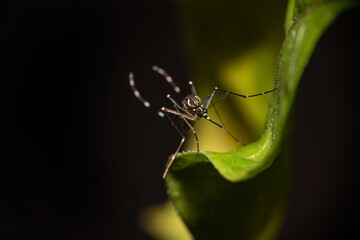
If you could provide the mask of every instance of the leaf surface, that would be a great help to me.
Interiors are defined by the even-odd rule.
[[[290,1],[288,6],[285,23],[285,38],[278,59],[274,85],[277,89],[271,96],[263,135],[255,142],[227,153],[220,153],[208,151],[182,153],[178,155],[170,169],[166,181],[169,193],[178,212],[196,239],[273,239],[281,225],[289,187],[291,160],[291,144],[287,138],[291,122],[291,114],[298,84],[317,42],[325,30],[341,12],[350,7],[355,5],[355,1],[307,0]]]

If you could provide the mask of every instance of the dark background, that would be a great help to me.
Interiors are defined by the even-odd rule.
[[[155,64],[163,67],[174,76],[181,87],[188,81],[186,58],[180,35],[179,22],[174,2],[163,0],[159,1],[107,1],[94,3],[89,1],[10,1],[0,5],[1,35],[0,58],[1,136],[0,159],[0,239],[149,239],[138,227],[138,214],[146,206],[167,201],[166,189],[162,177],[165,161],[177,146],[180,138],[170,125],[137,102],[128,86],[128,72],[133,71],[142,94],[152,103],[162,103],[166,86],[155,80],[150,67]],[[359,51],[359,8],[343,15],[332,25],[321,39],[300,84],[295,123],[295,163],[294,186],[287,220],[279,239],[326,239],[350,236],[356,233],[357,199],[355,192],[358,188],[357,173],[359,127],[357,113],[358,109]]]

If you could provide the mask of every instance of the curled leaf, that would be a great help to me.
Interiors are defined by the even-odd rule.
[[[192,152],[179,154],[172,166],[166,179],[168,190],[178,212],[196,239],[272,239],[280,228],[284,213],[284,209],[289,188],[289,180],[291,165],[290,141],[286,140],[291,121],[291,114],[298,84],[317,42],[325,30],[341,12],[350,7],[355,5],[355,1],[329,0],[300,0],[290,1],[287,11],[285,27],[286,35],[278,59],[274,85],[277,89],[271,96],[263,135],[258,141],[241,148],[225,153],[219,153],[207,151],[198,153]]]

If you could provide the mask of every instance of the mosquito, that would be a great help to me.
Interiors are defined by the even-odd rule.
[[[203,105],[200,98],[197,94],[192,81],[189,81],[190,93],[184,97],[180,105],[169,93],[166,97],[165,107],[164,105],[158,113],[159,117],[166,117],[182,138],[179,145],[165,169],[163,177],[165,179],[169,169],[179,152],[186,138],[184,133],[180,127],[176,125],[175,121],[170,116],[174,116],[182,120],[185,124],[193,133],[196,140],[197,148],[197,153],[199,153],[199,141],[195,130],[193,126],[196,121],[203,118],[221,128],[240,145],[246,145],[240,141],[225,127],[215,106],[219,102],[229,94],[244,98],[257,97],[269,93],[274,92],[277,88],[268,91],[250,95],[244,95],[215,87],[211,94],[206,97],[204,104]],[[132,71],[129,75],[129,84],[135,96],[145,107],[150,108],[150,103],[144,99],[136,88],[133,74]],[[165,71],[157,66],[153,66],[152,69],[164,77],[166,81],[170,84],[176,93],[180,93],[180,89],[169,74]],[[218,119],[219,123],[214,121],[207,115],[210,108],[213,108]],[[213,96],[218,92],[222,92],[224,94],[215,103],[213,100]],[[170,107],[167,105],[171,103]]]

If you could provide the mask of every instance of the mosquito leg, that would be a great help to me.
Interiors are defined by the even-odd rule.
[[[169,94],[166,96],[168,101],[169,99],[174,105],[175,106],[179,108],[181,108],[179,104],[169,95],[171,94]]]
[[[272,92],[276,90],[278,89],[276,88],[275,88],[271,90],[265,92],[257,93],[259,94],[248,95],[244,95],[236,93],[226,90],[220,89],[216,87],[214,90],[215,91],[220,91],[225,92],[229,94],[235,95],[240,97],[247,98],[259,96]]]
[[[197,95],[196,92],[195,88],[192,82],[193,81],[189,81],[189,86],[190,84],[191,91],[193,95]]]
[[[131,71],[129,74],[129,82],[130,86],[132,89],[134,94],[139,101],[144,104],[145,107],[150,108],[150,103],[143,98],[140,93],[137,89],[135,85],[134,76],[134,75]],[[165,116],[163,112],[162,111],[158,111],[158,116],[162,118]],[[175,102],[174,102],[174,103],[178,104]]]
[[[187,117],[181,116],[182,118],[188,126],[192,131],[195,137],[197,145],[197,153],[199,153],[199,143],[197,135],[195,130],[191,125],[186,118]],[[175,106],[174,106],[176,110],[180,113],[181,113],[177,107]],[[197,119],[192,119],[195,120]]]
[[[180,89],[176,84],[169,74],[162,69],[156,66],[153,66],[152,69],[160,74],[165,78],[167,82],[171,84],[174,89],[177,93],[180,93]]]
[[[226,90],[220,89],[216,87],[215,87],[211,95],[206,99],[204,107],[207,109],[208,109],[213,97],[217,91],[225,92],[226,93],[222,98],[226,97],[227,94],[230,94],[238,96],[243,98],[247,98],[259,96],[269,93],[270,93],[278,89],[276,88],[275,88],[271,90],[265,92],[257,93],[259,94],[248,95],[244,95],[236,93]],[[215,104],[211,105],[214,106],[214,105]]]
[[[226,93],[226,92],[222,94],[216,101],[217,102],[212,101],[211,104],[211,105],[215,105],[224,99],[229,93]],[[209,101],[210,96],[208,94],[207,101]],[[207,102],[204,103],[207,105]],[[213,106],[208,107],[210,108]]]
[[[188,120],[195,121],[196,119],[196,118],[190,115],[185,114],[181,112],[180,111],[178,107],[174,105],[175,110],[163,107],[161,110],[165,113],[170,113],[179,116],[188,126],[192,131],[195,137],[197,145],[197,154],[199,151],[199,143],[197,135],[195,130],[188,121]]]
[[[181,118],[193,129],[186,119],[193,120],[195,120],[194,117],[181,112],[180,112],[179,108],[180,106],[175,100],[171,98],[169,94],[168,93],[167,98],[167,99],[164,105],[168,105],[168,101],[170,100],[174,105],[173,105],[176,110],[171,109],[164,107],[163,106],[161,110],[159,113],[166,115],[171,124],[177,131],[180,135],[181,135],[182,139],[176,151],[173,155],[171,159],[164,172],[163,177],[165,180],[168,171],[180,150],[185,140],[185,136],[169,115],[169,113],[173,114],[180,117]],[[198,145],[198,141],[197,139],[196,132],[195,135],[197,142],[197,147]],[[199,151],[199,147],[198,147],[198,151]]]
[[[171,160],[170,161],[166,167],[163,175],[163,179],[165,179],[168,171],[173,162],[180,150],[185,140],[185,136],[182,132],[177,126],[171,118],[168,113],[164,111],[164,113],[169,120],[171,124],[175,128],[182,138],[180,143],[176,151],[172,156]]]
[[[212,103],[213,96],[214,96],[217,91],[221,91],[225,93],[224,96],[221,97],[221,99],[225,98],[228,94],[230,94],[245,98],[260,96],[271,92],[275,91],[277,88],[264,92],[256,94],[250,95],[245,95],[239,94],[225,90],[220,89],[216,87],[215,87],[211,95],[206,98],[204,106],[205,109],[209,109],[209,108],[213,107],[216,114],[219,120],[221,125],[213,121],[207,116],[205,118],[209,121],[220,127],[237,142],[242,145],[246,145],[245,144],[238,140],[232,133],[228,131],[224,125],[218,112],[215,106],[216,103]]]
[[[194,121],[198,119],[192,115],[187,111],[180,106],[174,99],[170,97],[170,94],[168,94],[167,97],[174,105],[174,107],[176,110],[177,114],[173,111],[175,110],[163,108],[162,110],[168,110],[168,112],[177,115],[179,115],[189,127],[192,131],[195,137],[197,144],[197,154],[199,151],[199,143],[197,135],[194,129],[191,125],[186,119]],[[186,113],[187,114],[182,113],[179,109],[180,109]],[[192,85],[191,82],[188,84]]]
[[[167,96],[167,100],[169,100],[175,105],[172,105],[178,109],[176,111],[179,113],[177,114],[173,112],[170,112],[177,115],[184,115],[184,117],[190,120],[195,121],[197,118],[190,112],[179,105],[170,95],[169,93]],[[185,113],[180,112],[179,110],[183,111]]]
[[[237,139],[232,133],[228,131],[226,127],[225,127],[217,110],[215,106],[215,105],[210,106],[213,107],[216,114],[219,120],[221,125],[220,127],[230,136],[239,144],[241,145],[245,145],[245,144]],[[206,119],[215,124],[219,126],[220,125],[210,119],[207,115],[206,118]]]
[[[129,82],[130,86],[132,89],[134,94],[138,99],[139,101],[143,103],[145,107],[149,108],[150,106],[149,102],[144,99],[140,94],[135,85],[134,77],[133,73],[129,73]]]
[[[205,101],[204,108],[207,109],[208,109],[208,107],[210,103],[211,102],[214,95],[218,88],[216,87],[215,87],[211,95],[209,97],[208,95]]]

